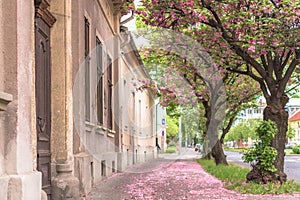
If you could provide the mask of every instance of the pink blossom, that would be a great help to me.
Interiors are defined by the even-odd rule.
[[[152,4],[158,4],[159,0],[152,0]]]
[[[264,49],[262,49],[261,52],[262,55],[266,55],[267,53],[268,52]]]
[[[252,45],[252,46],[249,47],[248,50],[249,51],[254,53],[256,49],[256,47]]]

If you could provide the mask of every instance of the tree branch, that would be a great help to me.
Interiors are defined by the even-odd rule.
[[[253,66],[259,74],[263,77],[267,76],[266,75],[265,71],[258,62],[254,59],[244,50],[238,45],[234,43],[235,41],[234,39],[230,37],[224,28],[220,19],[218,15],[211,7],[204,4],[204,6],[207,10],[211,12],[217,24],[216,25],[212,24],[210,26],[214,28],[218,28],[221,30],[222,34],[222,36],[233,49],[236,53],[238,55],[247,63]]]
[[[268,67],[267,64],[266,57],[263,55],[260,56],[264,69],[266,70],[264,71],[266,71]]]
[[[290,50],[289,50],[286,56],[284,61],[282,62],[281,67],[284,68],[287,64],[289,60],[291,55],[292,55],[292,51]]]
[[[223,145],[224,139],[226,135],[229,131],[232,126],[233,123],[236,117],[236,115],[232,115],[234,116],[231,116],[227,125],[224,129],[223,127],[221,138],[220,136],[220,141]]]
[[[295,57],[295,59],[293,59],[286,72],[283,78],[280,82],[278,91],[279,93],[283,93],[286,87],[287,83],[290,78],[296,67],[299,63],[299,59],[298,61]]]
[[[272,75],[274,69],[273,66],[274,65],[273,61],[272,54],[269,50],[267,53],[267,56],[268,66],[267,70],[269,74],[269,76],[273,76]]]

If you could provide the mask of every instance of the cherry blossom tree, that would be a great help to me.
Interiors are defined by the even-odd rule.
[[[162,27],[186,34],[193,38],[204,47],[216,64],[224,68],[230,72],[246,75],[250,77],[257,82],[266,100],[267,105],[264,111],[264,120],[270,119],[276,123],[278,131],[272,142],[272,146],[277,150],[277,155],[274,163],[277,170],[278,179],[282,180],[286,180],[286,176],[284,172],[284,146],[286,137],[288,114],[284,108],[289,99],[287,95],[287,89],[289,84],[293,86],[299,79],[299,74],[294,72],[300,72],[299,64],[300,60],[300,36],[299,32],[300,20],[300,1],[296,0],[228,0],[224,1],[216,0],[142,0],[143,5],[146,9],[136,12],[141,15],[145,24],[152,26]]]
[[[213,157],[217,165],[218,164],[223,164],[227,165],[227,161],[222,146],[225,136],[228,132],[236,116],[240,110],[249,106],[249,102],[254,100],[258,93],[257,87],[254,81],[245,76],[240,75],[227,72],[221,68],[218,72],[220,77],[216,76],[212,76],[206,77],[196,69],[194,65],[179,55],[175,55],[166,51],[154,49],[149,49],[142,51],[143,59],[147,68],[150,70],[150,73],[155,75],[153,79],[157,81],[155,86],[151,82],[142,80],[142,86],[138,89],[151,88],[158,90],[161,102],[162,105],[166,106],[171,102],[176,103],[182,106],[197,104],[201,104],[204,109],[204,116],[206,120],[203,133],[204,143],[204,153],[207,158]],[[206,79],[213,79],[215,78],[220,78],[222,84],[226,84],[224,88],[227,95],[219,95],[219,89],[212,89],[212,81]],[[222,110],[226,115],[225,119],[224,119],[218,115],[218,110]],[[222,86],[216,83],[217,87],[221,87]],[[155,71],[155,73],[151,73],[151,69]],[[220,137],[217,136],[220,131],[221,133]],[[184,83],[186,83],[185,87],[183,87]],[[200,116],[201,112],[198,113]]]

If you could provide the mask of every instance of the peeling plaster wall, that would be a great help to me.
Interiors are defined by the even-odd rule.
[[[0,3],[0,91],[4,91],[4,82],[5,84],[4,75],[4,51],[4,33],[3,26],[4,28],[3,9],[3,1],[1,0]],[[0,111],[0,177],[5,173],[4,162],[4,157],[5,151],[4,153],[5,135],[5,131],[6,133],[5,126],[5,122],[4,124],[5,117],[5,113]]]
[[[115,141],[118,133],[107,129],[107,109],[104,109],[104,123],[102,127],[97,124],[96,111],[96,104],[95,100],[96,96],[97,76],[96,61],[95,57],[96,49],[96,38],[97,36],[103,45],[103,58],[102,63],[104,67],[104,73],[103,80],[106,80],[107,76],[106,69],[107,63],[106,59],[108,54],[113,62],[113,73],[119,66],[116,58],[114,47],[117,43],[115,35],[119,32],[119,23],[112,10],[111,1],[105,0],[101,1],[87,0],[80,0],[76,1],[72,1],[72,39],[73,71],[74,107],[73,111],[74,115],[74,137],[73,145],[74,151],[75,176],[80,180],[80,190],[83,195],[90,191],[93,184],[110,175],[116,172],[117,162],[117,153],[115,149]],[[90,58],[91,102],[91,113],[89,122],[85,122],[85,89],[84,85],[85,71],[85,34],[84,32],[85,24],[84,18],[88,19],[90,26],[90,40],[89,44],[90,48]],[[108,83],[104,82],[104,87],[105,105],[107,105],[107,96],[108,92],[105,87]],[[115,78],[113,74],[113,80]]]
[[[34,128],[35,124],[34,119],[34,88],[33,78],[34,74],[34,52],[33,48],[34,42],[34,27],[33,18],[34,8],[33,1],[13,0],[5,2],[1,0],[0,3],[0,91],[13,95],[13,100],[7,106],[7,111],[0,111],[0,190],[1,198],[21,200],[26,199],[41,200],[41,173],[36,171],[35,172],[34,157],[36,153],[33,148],[35,135],[34,134]]]

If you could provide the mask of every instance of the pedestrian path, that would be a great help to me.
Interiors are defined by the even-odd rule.
[[[201,158],[202,157],[201,153],[197,152],[195,152],[195,150],[191,148],[181,148],[179,152],[176,154],[171,154],[161,153],[157,156],[160,158],[171,160],[196,160]]]
[[[201,166],[197,162],[189,160],[177,160],[163,159],[159,158],[152,161],[134,166],[124,172],[116,174],[110,177],[94,186],[93,191],[81,200],[195,200],[208,199],[206,200],[217,199],[223,200],[230,199],[248,199],[300,199],[300,193],[298,196],[288,195],[273,196],[271,195],[246,195],[225,189],[222,182],[214,177],[205,172]]]

